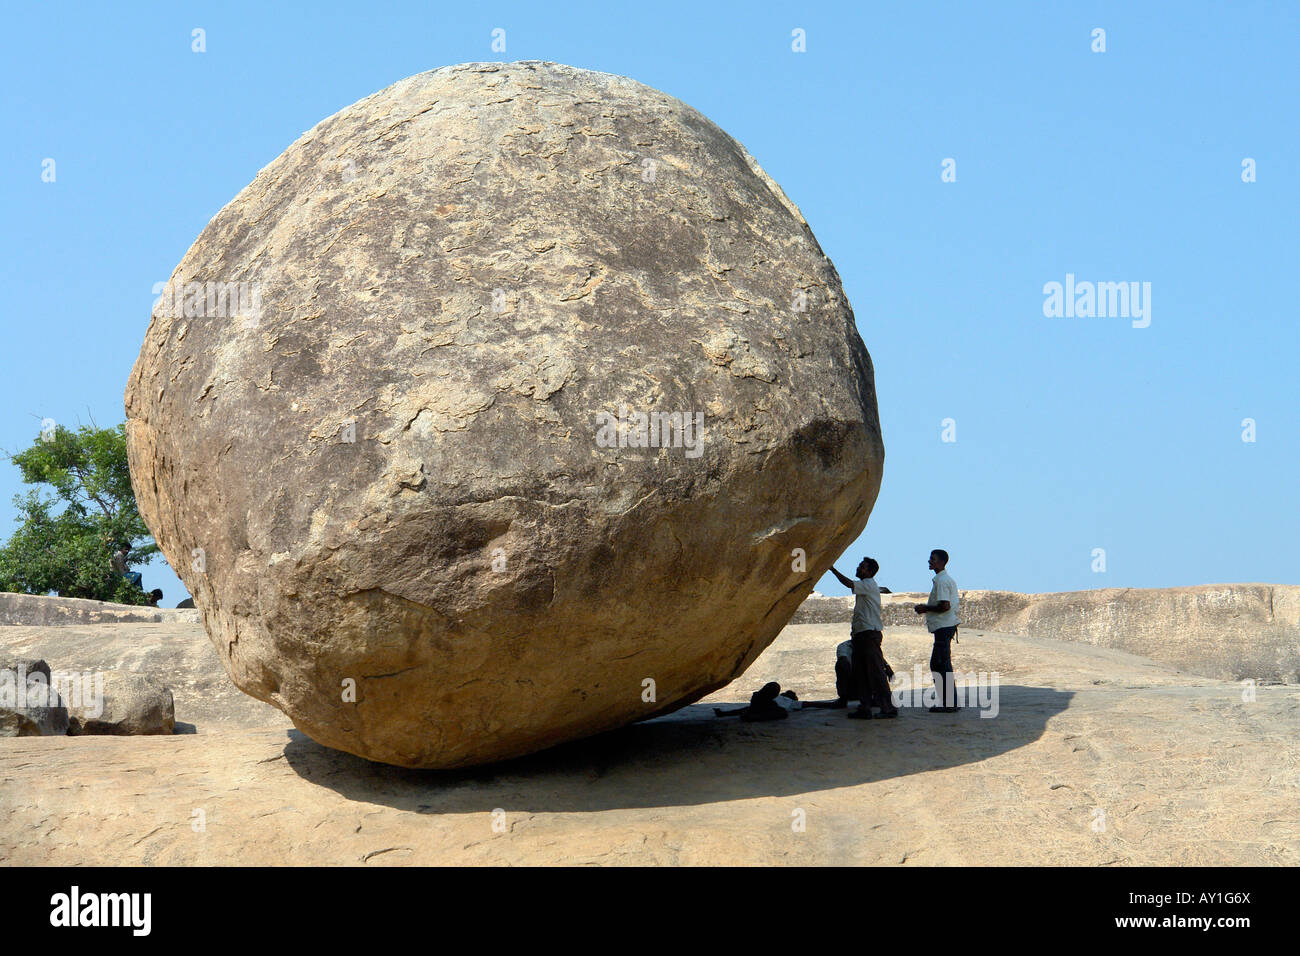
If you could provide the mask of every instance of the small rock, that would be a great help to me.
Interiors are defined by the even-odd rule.
[[[104,674],[102,701],[91,700],[70,708],[68,734],[75,735],[157,735],[174,733],[175,723],[173,695],[169,689],[146,677],[121,671],[109,671]]]
[[[49,736],[66,735],[69,727],[69,714],[60,697],[51,685],[51,670],[43,659],[20,659],[0,664],[0,737]]]

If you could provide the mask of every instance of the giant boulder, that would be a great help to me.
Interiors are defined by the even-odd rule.
[[[863,530],[879,487],[883,457],[871,364],[837,274],[795,206],[741,145],[688,105],[629,79],[547,63],[465,64],[414,76],[354,104],[307,131],[212,220],[182,260],[158,303],[126,393],[130,462],[141,513],[195,600],[231,678],[244,691],[279,708],[320,743],[400,766],[451,767],[507,758],[674,710],[726,685],[768,645],[837,555]]]

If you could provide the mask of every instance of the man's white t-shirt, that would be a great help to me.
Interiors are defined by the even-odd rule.
[[[940,629],[958,625],[959,590],[956,584],[945,569],[934,575],[932,588],[927,603],[933,605],[945,601],[949,601],[950,609],[946,612],[926,612],[926,628],[932,633]]]
[[[783,695],[779,695],[774,699],[774,703],[788,712],[802,709],[802,702],[797,700],[792,699]]]
[[[878,585],[873,578],[858,579],[853,584],[853,591],[855,595],[855,605],[851,625],[851,631],[882,630],[881,613],[881,597]]]

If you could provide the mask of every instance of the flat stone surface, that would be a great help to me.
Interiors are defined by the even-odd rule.
[[[197,611],[117,604],[84,599],[0,592],[0,625],[29,625],[52,626],[142,622],[171,623],[182,621],[199,621]]]
[[[1300,687],[1266,686],[1247,704],[1238,684],[1199,677],[1119,651],[968,629],[953,655],[959,671],[1000,671],[999,716],[933,715],[906,707],[897,721],[851,721],[843,711],[803,711],[772,725],[713,718],[711,704],[740,702],[771,678],[809,698],[833,696],[833,646],[845,637],[844,626],[789,626],[742,678],[711,698],[670,716],[503,764],[461,771],[416,771],[386,766],[322,747],[291,728],[225,725],[194,736],[135,738],[33,738],[0,740],[0,858],[16,864],[763,864],[869,864],[1300,865],[1295,796],[1300,777]],[[900,676],[928,663],[929,638],[917,628],[885,633],[885,653]],[[804,833],[791,828],[798,810],[805,816]],[[207,829],[191,829],[201,809]],[[1093,829],[1103,810],[1105,831]]]

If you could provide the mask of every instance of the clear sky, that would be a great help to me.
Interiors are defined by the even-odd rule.
[[[164,281],[209,219],[293,140],[324,117],[410,74],[462,61],[544,59],[629,76],[690,103],[742,142],[799,206],[839,271],[873,361],[887,456],[882,489],[867,531],[838,564],[848,574],[867,552],[883,564],[878,580],[896,590],[928,588],[927,551],[944,546],[960,586],[1036,591],[1248,581],[1300,583],[1298,318],[1300,245],[1300,3],[788,3],[415,3],[9,4],[0,16],[0,267],[3,271],[0,447],[13,451],[34,441],[42,420],[122,422],[124,386],[147,327],[155,283]],[[1046,283],[1150,282],[1149,319],[1044,315]],[[0,461],[0,533],[10,534],[18,469]],[[161,560],[144,574],[172,606],[184,591]],[[492,51],[493,29],[505,30],[506,51]],[[206,52],[193,52],[193,29],[203,29]],[[792,50],[794,30],[804,30],[806,52]],[[1242,181],[1245,160],[1254,159],[1255,182]],[[955,161],[955,182],[942,181],[946,159]],[[45,159],[54,159],[54,182],[42,181]],[[828,575],[819,590],[844,593]]]

